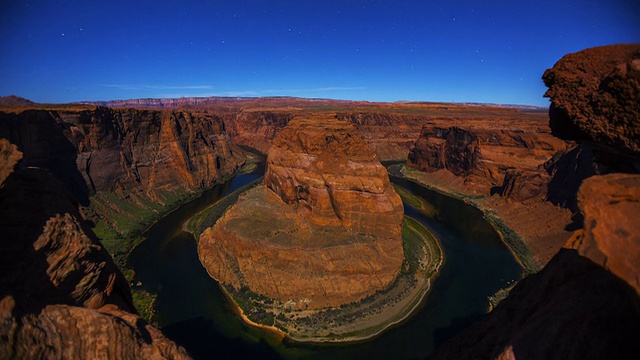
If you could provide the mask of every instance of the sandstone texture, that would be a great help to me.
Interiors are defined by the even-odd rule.
[[[543,164],[557,152],[567,149],[564,142],[553,137],[546,131],[526,124],[510,129],[495,128],[487,124],[482,128],[476,127],[472,128],[452,127],[445,128],[428,124],[423,126],[421,133],[408,155],[408,165],[425,172],[433,172],[445,170],[462,179],[471,193],[481,194],[500,193],[504,196],[519,201],[535,198],[544,197],[546,184],[549,180],[549,176]]]
[[[112,359],[131,358],[188,358],[186,352],[138,317],[132,303],[131,292],[124,277],[95,236],[86,226],[78,209],[78,202],[62,182],[45,170],[33,167],[21,168],[15,165],[17,148],[2,139],[0,145],[15,155],[8,158],[13,160],[6,162],[3,149],[0,173],[9,174],[0,187],[0,284],[0,358],[81,358],[86,356]]]
[[[212,277],[239,290],[246,286],[255,293],[301,308],[333,307],[357,301],[389,286],[399,273],[404,258],[401,235],[403,209],[401,200],[390,185],[387,173],[354,127],[348,123],[330,119],[322,121],[296,119],[280,132],[269,152],[265,185],[248,191],[212,228],[205,230],[201,236],[198,249],[201,260]]]
[[[205,112],[139,110],[99,108],[90,109],[27,110],[16,113],[0,113],[0,138],[7,138],[23,153],[22,168],[35,167],[45,169],[63,182],[65,186],[84,207],[92,207],[83,214],[94,222],[101,221],[110,224],[118,233],[126,232],[123,225],[141,217],[140,212],[151,213],[190,194],[195,194],[234,172],[244,161],[244,153],[230,141],[222,118]],[[117,215],[123,215],[120,221],[113,220]]]
[[[609,174],[589,178],[584,181],[578,193],[578,203],[584,218],[584,229],[576,233],[570,241],[570,246],[578,250],[579,254],[590,259],[624,280],[640,294],[640,223],[637,217],[640,213],[640,175],[624,174]]]
[[[399,114],[380,112],[341,112],[336,114],[336,118],[342,120],[350,122],[358,129],[369,146],[376,154],[381,161],[398,160],[405,160],[409,150],[419,136],[422,125],[429,121],[430,117],[417,114]]]
[[[550,125],[554,135],[564,139],[585,142],[599,155],[599,161],[606,163],[615,170],[640,172],[640,164],[637,160],[640,156],[640,44],[606,46],[587,49],[564,57],[544,73],[543,80],[549,88],[545,95],[551,99],[550,116]]]
[[[294,118],[296,112],[286,111],[277,112],[275,111],[265,111],[257,110],[255,111],[241,111],[233,116],[233,119],[227,125],[229,136],[233,138],[233,141],[258,150],[266,154],[279,131],[287,125],[290,120]]]
[[[296,120],[280,132],[268,154],[267,167],[265,175],[265,185],[278,195],[286,204],[298,206],[307,213],[306,217],[316,226],[341,226],[348,231],[391,238],[400,238],[403,209],[400,198],[390,184],[387,172],[359,134],[351,124],[337,121]]]
[[[14,171],[14,167],[22,157],[22,153],[18,151],[16,146],[12,144],[6,139],[0,139],[0,184],[3,184],[6,178]]]
[[[548,200],[564,206],[577,205],[574,221],[583,228],[576,231],[566,245],[539,273],[523,279],[492,312],[454,338],[434,354],[431,358],[505,358],[528,359],[546,358],[633,359],[640,353],[640,261],[640,227],[636,218],[640,211],[640,186],[638,142],[639,44],[610,46],[590,49],[566,56],[543,75],[549,90],[546,95],[551,98],[550,124],[554,134],[564,139],[576,140],[579,145],[555,156],[545,166],[552,178],[548,186]],[[622,170],[630,173],[611,173]]]
[[[234,154],[235,147],[229,142],[222,119],[206,113],[97,108],[95,110],[73,111],[58,111],[28,110],[18,114],[0,113],[0,136],[14,143],[24,154],[24,166],[36,166],[44,168],[56,175],[77,191],[79,200],[94,194],[98,191],[126,191],[142,193],[155,200],[163,190],[179,188],[198,188],[211,186],[215,180],[235,170],[241,161],[241,153]]]

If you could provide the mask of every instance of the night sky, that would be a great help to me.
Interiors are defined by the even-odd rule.
[[[542,98],[545,88],[541,80],[542,73],[565,54],[600,45],[640,41],[640,0],[561,1],[542,0],[476,1],[351,1],[281,1],[101,1],[16,1],[2,0],[0,6],[0,95],[14,94],[39,102],[49,103],[153,97],[209,96],[287,96],[382,101],[413,100],[526,104],[546,106],[548,101]]]

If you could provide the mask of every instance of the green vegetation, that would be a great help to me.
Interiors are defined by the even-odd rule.
[[[225,291],[234,301],[249,320],[259,324],[275,326],[299,340],[341,341],[345,339],[363,339],[385,329],[386,327],[410,314],[420,302],[443,263],[443,253],[438,241],[427,229],[414,219],[405,216],[402,233],[405,261],[401,272],[390,286],[356,302],[345,304],[335,308],[309,310],[301,303],[292,300],[284,303],[256,294],[247,287],[236,290],[230,286],[224,286]]]
[[[132,289],[133,303],[139,314],[139,315],[149,323],[155,326],[159,325],[153,319],[155,310],[154,309],[154,305],[157,298],[157,295],[149,292],[145,290],[137,289]]]
[[[509,295],[510,291],[514,288],[517,283],[518,282],[515,282],[509,286],[508,287],[499,289],[496,293],[488,298],[489,302],[489,305],[488,312],[492,311],[497,305]]]
[[[155,190],[152,196],[131,192],[99,192],[90,198],[90,206],[82,209],[88,219],[92,221],[94,225],[92,229],[128,281],[132,281],[135,275],[134,270],[128,267],[128,258],[133,249],[145,239],[144,233],[151,225],[183,204],[198,197],[208,189],[196,188],[182,188],[174,191],[164,190]],[[152,323],[153,307],[157,295],[143,290],[133,289],[132,293],[135,307],[143,318]],[[259,159],[254,156],[248,156],[246,165],[237,171],[243,172],[251,171]],[[235,173],[218,180],[215,185],[226,182],[233,177]]]
[[[403,272],[418,275],[429,279],[437,273],[443,260],[443,252],[437,240],[430,231],[417,221],[405,215],[403,225],[402,236],[406,263],[403,267]]]
[[[506,225],[503,220],[492,211],[485,211],[484,214],[485,219],[493,226],[500,235],[503,241],[516,257],[523,267],[525,274],[533,274],[539,271],[540,267],[534,261],[532,253],[520,236]]]
[[[89,218],[97,219],[93,230],[123,272],[127,269],[126,264],[129,253],[144,239],[143,232],[156,221],[172,211],[180,205],[200,195],[203,190],[181,189],[173,192],[159,190],[156,194],[158,201],[154,202],[148,198],[130,193],[122,195],[108,192],[99,192],[92,197],[90,207],[85,210],[90,214]]]
[[[422,208],[422,202],[415,196],[410,192],[403,188],[394,184],[392,184],[392,185],[397,193],[401,196],[402,200],[403,200],[408,203],[412,206],[418,209]]]

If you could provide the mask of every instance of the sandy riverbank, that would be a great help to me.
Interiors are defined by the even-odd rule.
[[[281,339],[286,336],[288,340],[295,342],[314,343],[340,343],[365,341],[377,337],[386,330],[405,321],[419,309],[444,261],[443,252],[435,237],[425,228],[415,220],[406,218],[403,237],[413,250],[405,269],[391,286],[383,292],[379,292],[357,303],[343,306],[339,308],[305,309],[292,309],[278,302],[265,301],[259,297],[241,294],[223,286],[221,287],[236,309],[237,314],[248,324],[266,331]],[[255,317],[263,319],[260,323]]]
[[[505,242],[521,264],[526,268],[527,272],[534,272],[543,267],[566,242],[573,232],[564,229],[571,221],[571,212],[544,201],[535,199],[523,203],[509,200],[496,195],[491,196],[479,193],[449,171],[443,170],[430,173],[424,173],[407,166],[399,165],[394,165],[394,175],[416,183],[427,188],[464,201],[474,206],[483,212],[488,220],[504,238]],[[526,248],[524,252],[519,248],[518,241]]]

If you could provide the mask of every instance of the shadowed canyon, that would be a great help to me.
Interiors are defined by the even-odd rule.
[[[130,255],[146,243],[150,230],[187,204],[247,173],[258,172],[257,176],[175,221],[209,276],[207,286],[218,288],[229,311],[292,352],[285,353],[270,349],[265,340],[258,341],[273,357],[321,358],[323,347],[295,354],[296,343],[338,342],[344,348],[357,339],[363,347],[418,316],[448,279],[445,268],[448,256],[443,238],[444,211],[411,191],[407,184],[475,208],[517,265],[521,276],[487,297],[482,315],[455,318],[460,324],[426,336],[434,346],[419,356],[440,359],[637,358],[640,350],[640,110],[640,44],[593,48],[565,56],[543,74],[550,109],[475,104],[413,102],[383,103],[281,97],[145,99],[51,105],[33,103],[17,97],[0,97],[0,358],[168,358],[218,358],[215,352],[204,352],[195,343],[208,343],[206,330],[196,339],[175,336],[175,324],[156,322],[163,310],[155,305],[159,295],[145,286]],[[416,213],[437,225],[422,225]],[[482,242],[483,229],[470,229]],[[173,307],[190,308],[186,299]]]

